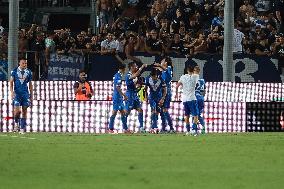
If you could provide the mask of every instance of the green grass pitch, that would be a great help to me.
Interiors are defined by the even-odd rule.
[[[283,188],[284,180],[284,133],[251,133],[229,134],[211,134],[195,137],[178,134],[174,135],[92,135],[39,133],[22,135],[0,133],[0,189],[132,189],[185,189],[202,188],[219,189],[223,188],[248,189],[276,189]]]

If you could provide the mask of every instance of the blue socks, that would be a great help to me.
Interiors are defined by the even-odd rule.
[[[151,120],[152,122],[151,127],[152,129],[157,128],[158,128],[157,125],[158,115],[156,114],[152,114],[151,116]]]
[[[121,115],[121,118],[123,129],[126,130],[128,129],[127,124],[127,116],[125,115]]]
[[[166,118],[164,112],[161,112],[160,114],[162,122],[162,131],[165,131],[166,129]]]
[[[170,125],[170,130],[174,130],[173,125],[173,123],[170,115],[168,111],[166,112],[164,112],[165,118],[167,120],[169,127]]]
[[[138,118],[140,126],[140,128],[143,128],[143,112],[139,112],[138,114]]]
[[[26,123],[26,118],[21,118],[20,123],[20,127],[21,129],[25,129],[27,124]]]
[[[187,132],[190,132],[190,124],[186,124],[186,128]]]
[[[197,124],[193,123],[192,128],[196,133],[198,129],[197,127]]]
[[[199,116],[198,118],[200,123],[204,128],[205,124],[203,117]]]
[[[109,128],[111,130],[115,129],[114,128],[114,123],[116,115],[117,114],[113,115],[110,117]]]

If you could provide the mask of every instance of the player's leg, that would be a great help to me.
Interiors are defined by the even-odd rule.
[[[123,102],[122,101],[120,111],[121,115],[121,119],[123,128],[124,130],[128,130],[127,121],[127,114],[126,107],[125,107]]]
[[[198,127],[197,129],[198,117],[198,108],[197,101],[195,100],[189,102],[190,113],[193,117],[193,121],[192,128],[194,132],[194,135],[198,134],[197,133]]]
[[[205,132],[205,122],[203,116],[202,118],[202,113],[204,109],[204,98],[201,98],[197,100],[198,104],[198,118],[199,122],[202,126],[202,130],[201,131],[203,135]]]
[[[138,112],[138,116],[139,126],[140,124],[139,128],[140,130],[144,130],[144,126],[143,122],[144,124],[143,118],[143,114],[142,105],[139,99],[136,99],[134,102],[134,107]]]
[[[117,110],[113,109],[112,114],[110,117],[109,125],[108,128],[110,133],[113,133],[114,128],[114,124],[115,118],[117,114]]]
[[[20,122],[21,111],[21,107],[19,106],[14,106],[13,112],[14,120],[14,126],[13,130],[14,132],[18,132],[20,128],[20,124],[19,126]]]
[[[149,102],[151,109],[151,130],[157,129],[158,128],[157,123],[158,119],[157,108],[157,102],[154,100],[149,100]]]
[[[27,118],[27,112],[28,106],[22,106],[22,117],[20,121],[20,132],[22,135],[25,131],[27,124],[26,122]]]
[[[14,122],[14,126],[13,130],[14,132],[18,132],[20,128],[21,112],[21,98],[17,95],[15,95],[13,101],[12,106],[13,104],[13,112]]]
[[[170,131],[174,132],[172,131],[174,131],[172,119],[170,115],[168,109],[169,111],[171,99],[171,94],[168,94],[165,100],[163,107],[163,113],[168,124],[170,128]]]
[[[189,102],[185,102],[183,103],[184,107],[185,116],[186,130],[187,130],[186,134],[190,134],[190,126],[189,117],[190,113]]]

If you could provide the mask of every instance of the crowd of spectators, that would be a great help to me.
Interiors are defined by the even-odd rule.
[[[24,28],[19,31],[19,50],[22,54],[27,51],[43,52],[46,57],[53,52],[60,54],[77,53],[95,53],[105,55],[115,55],[122,63],[125,59],[141,63],[141,60],[134,56],[134,52],[147,52],[148,54],[160,56],[167,54],[190,57],[200,53],[222,53],[223,49],[224,35],[224,0],[127,0],[97,0],[97,13],[99,20],[99,33],[94,35],[90,27],[87,31],[75,33],[66,28],[53,31],[43,31],[42,27],[33,24],[30,28]],[[241,53],[284,57],[284,0],[235,0],[235,26],[233,42],[235,53]],[[0,58],[7,57],[7,37],[1,29],[1,18],[0,20]],[[38,61],[40,56],[35,56]],[[48,58],[46,58],[46,64],[48,64]]]

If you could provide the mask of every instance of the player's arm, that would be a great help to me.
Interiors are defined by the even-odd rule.
[[[181,80],[182,78],[177,82],[176,88],[176,92],[175,97],[176,100],[178,97],[178,91],[179,87],[183,85]]]
[[[75,96],[81,89],[82,91],[82,85],[78,82],[77,81],[74,85],[74,90]]]
[[[10,87],[11,97],[13,100],[15,95],[14,90],[14,78],[12,75],[10,81]]]
[[[160,65],[162,64],[156,63],[153,65],[158,68],[161,68],[163,72],[164,71],[167,70],[167,67],[165,66]]]
[[[126,95],[122,92],[121,85],[116,85],[116,88],[120,95],[123,96],[124,100],[127,100],[128,99]]]
[[[145,69],[147,66],[147,64],[143,64],[138,70],[138,71],[131,75],[129,79],[133,79],[139,76],[141,73],[144,67]]]

